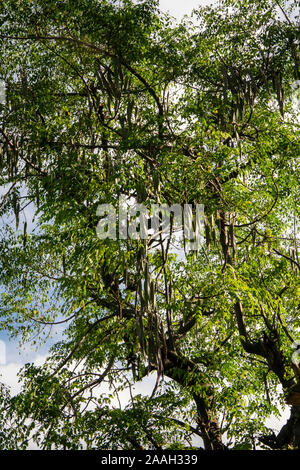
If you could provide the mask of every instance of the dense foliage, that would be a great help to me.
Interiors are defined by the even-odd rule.
[[[160,13],[156,1],[76,0],[2,0],[0,7],[0,77],[6,85],[6,103],[0,104],[1,215],[15,214],[17,231],[7,225],[2,229],[0,242],[1,328],[25,342],[34,335],[41,342],[53,323],[65,326],[62,341],[54,345],[44,366],[26,365],[22,371],[23,391],[14,398],[2,387],[0,448],[26,449],[32,439],[42,448],[155,449],[203,447],[207,449],[253,449],[257,445],[277,448],[300,446],[300,407],[291,405],[291,418],[277,437],[265,424],[267,417],[277,415],[292,387],[297,396],[298,369],[292,362],[292,342],[299,337],[299,235],[297,228],[299,209],[299,131],[298,109],[299,59],[296,1],[224,0],[212,8],[198,8],[193,17],[176,24],[167,16]],[[157,239],[99,239],[96,234],[98,204],[113,204],[117,209],[120,196],[148,205],[152,203],[205,205],[205,241],[197,251],[186,251],[176,235],[167,241],[162,233]],[[151,374],[155,377],[148,394],[134,394],[133,386]],[[28,205],[36,211],[34,231],[28,231],[22,213]]]

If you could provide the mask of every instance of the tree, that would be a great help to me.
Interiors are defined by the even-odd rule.
[[[6,104],[1,105],[1,183],[6,190],[1,202],[2,215],[15,212],[17,234],[7,226],[1,236],[1,283],[4,287],[1,306],[1,327],[26,341],[33,334],[41,339],[52,324],[65,324],[64,339],[53,347],[44,366],[25,365],[22,375],[25,387],[15,398],[3,391],[2,414],[2,448],[27,448],[30,438],[44,448],[150,449],[194,447],[197,435],[205,449],[254,448],[257,443],[273,448],[300,447],[299,406],[291,405],[291,417],[277,437],[264,423],[269,415],[277,413],[299,378],[292,361],[292,343],[299,336],[299,266],[297,221],[299,202],[297,94],[294,86],[299,82],[299,58],[295,15],[292,2],[274,1],[223,0],[214,8],[198,8],[194,23],[187,19],[178,24],[159,12],[156,1],[64,0],[60,2],[4,0],[0,6],[1,21],[0,36],[2,56],[0,78],[6,83]],[[151,203],[204,205],[205,243],[196,250],[171,250],[177,236],[165,240],[162,233],[155,239],[99,239],[96,234],[98,204],[111,204],[118,209],[119,197],[131,198],[149,208]],[[158,377],[151,396],[131,395],[132,386],[153,371]],[[23,209],[30,204],[36,209],[36,230],[27,234],[26,224],[19,229]],[[126,389],[130,395],[126,407],[118,406],[111,400]]]

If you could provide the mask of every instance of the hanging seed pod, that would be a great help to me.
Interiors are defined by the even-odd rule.
[[[151,280],[150,295],[150,300],[152,307],[152,308],[155,312],[157,307],[156,301],[155,288],[155,284],[153,280]]]
[[[234,125],[237,121],[236,109],[234,106],[232,113],[232,122]]]
[[[136,307],[135,311],[136,325],[136,330],[140,345],[142,354],[145,355],[146,353],[146,343],[144,331],[143,318],[144,304],[142,288],[141,281],[140,281],[137,289],[136,298]],[[138,308],[137,301],[138,297],[140,300],[140,308]]]
[[[30,167],[27,161],[26,160],[25,169],[25,177],[28,177],[30,172],[29,173]]]
[[[37,209],[41,208],[40,207],[40,196],[39,189],[37,186],[36,195],[36,201]]]
[[[108,94],[107,96],[107,101],[106,99],[107,105],[107,107],[110,114],[112,113],[112,103],[110,98]]]
[[[3,144],[3,158],[5,155],[7,160],[8,158],[8,143],[6,139],[5,140]]]
[[[225,102],[227,99],[227,94],[229,86],[228,81],[228,76],[227,71],[225,67],[226,66],[222,66],[223,80],[223,95]]]
[[[251,232],[252,238],[252,245],[254,249],[256,242],[256,231],[254,227]]]
[[[113,91],[109,83],[106,79],[104,74],[100,69],[99,72],[101,79],[100,86],[102,86],[102,91],[105,91],[108,95],[111,100],[113,99],[114,95]]]
[[[115,57],[113,60],[113,64],[115,81],[114,82],[115,88],[117,92],[118,98],[120,98],[121,94],[121,88],[123,80],[123,76],[121,64],[119,59]]]
[[[153,337],[154,326],[152,320],[152,316],[153,315],[149,314],[148,319],[148,363],[154,365],[156,356],[156,350],[154,336]]]
[[[132,123],[132,113],[134,105],[134,100],[133,100],[129,101],[129,102],[127,106],[127,119],[129,128],[131,127]]]
[[[158,334],[158,323],[156,313],[152,312],[149,312],[148,319],[148,357],[149,363],[154,365],[156,366],[156,368],[159,363],[159,359],[160,349]]]
[[[154,170],[152,171],[153,185],[155,193],[160,193],[160,176],[158,171]]]
[[[66,275],[66,265],[65,254],[63,254],[62,258],[63,274]]]
[[[145,267],[145,271],[144,278],[145,276],[144,284],[145,306],[147,310],[149,306],[151,301],[151,288],[150,283],[151,285],[150,274],[148,268],[148,263],[146,263]]]
[[[24,250],[26,248],[27,234],[27,221],[25,221],[23,231],[23,246]]]
[[[290,247],[289,250],[289,256],[291,260],[290,262],[292,269],[295,274],[297,274],[297,267],[296,256],[295,249],[294,247]]]
[[[211,229],[212,239],[215,246],[216,244],[216,228],[215,223],[214,216],[212,213],[211,218]]]
[[[112,93],[115,98],[119,98],[120,95],[118,87],[118,81],[115,82],[113,75],[110,69],[109,68],[107,75],[107,80],[109,84],[110,89]]]
[[[14,191],[12,197],[13,209],[15,217],[16,223],[16,230],[18,230],[19,224],[20,206],[18,198],[16,191]]]
[[[272,78],[272,80],[273,88],[276,94],[279,107],[282,118],[284,115],[284,105],[283,100],[284,90],[282,82],[282,76],[281,72],[273,71]]]
[[[211,240],[210,232],[210,228],[207,214],[205,212],[204,215],[204,219],[205,237],[206,245],[208,249],[210,248]]]
[[[141,348],[141,351],[144,356],[146,355],[146,342],[145,338],[143,322],[143,318],[140,312],[138,311],[137,310],[136,319],[136,327],[137,335],[139,339],[139,343]]]
[[[131,83],[131,81],[129,77],[125,75],[125,77],[123,81],[123,92],[126,92],[128,89]]]
[[[230,242],[232,249],[232,257],[234,264],[236,260],[237,246],[234,233],[234,216],[230,215],[230,221],[229,232]]]

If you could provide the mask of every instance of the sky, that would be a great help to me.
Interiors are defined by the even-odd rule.
[[[161,11],[168,12],[177,19],[181,19],[185,15],[191,13],[193,9],[199,6],[205,6],[213,3],[213,0],[160,0],[159,4]]]
[[[21,367],[27,362],[35,362],[36,365],[41,365],[47,357],[47,345],[38,351],[35,350],[28,345],[22,350],[18,347],[18,343],[15,341],[9,341],[5,334],[0,332],[0,342],[1,340],[5,343],[6,351],[6,360],[4,365],[0,359],[0,367],[1,381],[5,383],[11,387],[11,392],[14,394],[20,391],[17,374]],[[160,8],[163,12],[167,12],[179,21],[185,14],[190,15],[193,9],[199,6],[205,6],[214,3],[212,0],[160,0]],[[154,377],[152,378],[146,378],[142,383],[138,384],[136,392],[141,393],[148,393],[150,388],[152,390],[155,379]],[[270,420],[270,424],[279,430],[282,425],[285,421],[287,417],[287,410],[285,410],[281,419],[282,420],[274,419]],[[28,209],[28,219],[30,220],[32,215]],[[0,101],[4,99],[0,91]]]
[[[45,345],[38,350],[34,349],[29,343],[22,348],[19,348],[18,341],[9,339],[5,332],[0,332],[0,345],[1,349],[0,366],[0,373],[2,377],[2,381],[11,387],[12,393],[17,393],[20,389],[20,385],[17,380],[17,371],[27,362],[35,362],[40,365],[46,358],[48,348],[55,341],[54,338],[48,343],[48,347]],[[193,9],[200,5],[203,6],[213,3],[212,0],[160,0],[159,4],[162,11],[167,12],[179,21],[185,14],[190,15]],[[20,229],[22,229],[25,218],[28,224],[28,232],[32,226],[32,219],[33,215],[32,208],[27,208],[22,215],[21,220]],[[0,102],[5,100],[2,83],[0,83]],[[6,193],[7,188],[0,187],[0,196]],[[3,360],[3,348],[5,348],[5,360]]]

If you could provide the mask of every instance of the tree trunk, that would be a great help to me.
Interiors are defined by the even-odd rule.
[[[164,373],[169,377],[185,388],[190,388],[192,396],[195,402],[197,411],[197,422],[203,441],[205,450],[225,450],[228,448],[222,442],[222,437],[217,417],[213,410],[213,389],[211,385],[207,383],[196,365],[193,361],[180,356],[175,352],[169,350],[164,361]]]
[[[289,446],[294,449],[300,450],[300,406],[292,406],[290,416],[288,420],[277,435],[273,434],[268,436],[264,436],[259,440],[265,444],[269,447],[273,449],[281,449],[286,448]]]

